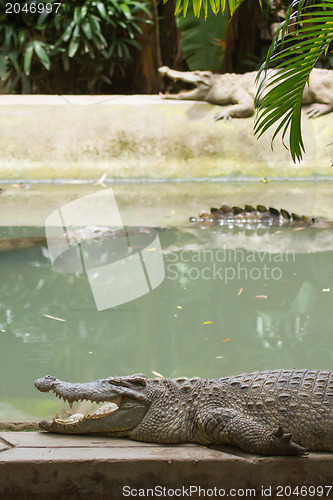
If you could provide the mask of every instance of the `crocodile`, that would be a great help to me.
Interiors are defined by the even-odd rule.
[[[51,391],[71,404],[82,399],[104,404],[96,411],[88,415],[73,415],[67,419],[57,416],[51,421],[40,421],[40,429],[51,432],[69,434],[107,434],[114,437],[125,437],[138,441],[170,444],[191,442],[206,445],[235,445],[247,452],[265,455],[305,455],[307,450],[333,451],[333,372],[304,369],[277,369],[269,371],[255,372],[214,379],[190,378],[147,378],[143,373],[127,376],[114,376],[88,383],[67,383],[49,375],[35,381],[36,388],[43,392]]]
[[[257,72],[250,72],[242,74],[227,73],[225,74],[215,74],[209,71],[191,71],[185,72],[173,70],[166,66],[163,66],[158,69],[160,75],[165,76],[174,80],[180,80],[187,83],[194,84],[195,88],[189,91],[182,91],[176,94],[161,94],[161,98],[172,99],[204,101],[216,105],[226,106],[223,110],[215,115],[216,120],[222,119],[227,120],[231,118],[244,118],[252,116],[255,110],[256,80]],[[319,68],[314,68],[311,72],[308,85],[305,86],[301,103],[310,105],[307,109],[307,114],[311,119],[329,113],[333,110],[333,71]],[[268,70],[271,72],[275,70]]]
[[[200,222],[230,227],[248,227],[255,226],[268,227],[275,226],[279,227],[292,225],[301,227],[317,225],[328,226],[329,222],[322,219],[301,215],[282,209],[278,210],[272,207],[267,208],[265,205],[258,205],[255,207],[251,205],[245,205],[244,207],[232,206],[222,204],[220,208],[212,207],[209,212],[201,212],[198,217],[190,217],[190,222]]]
[[[6,238],[0,238],[0,252],[5,252],[15,250],[27,249],[29,248],[46,245],[48,241],[55,245],[62,245],[65,238],[69,243],[71,245],[77,245],[86,242],[94,242],[102,240],[113,239],[122,237],[135,236],[139,235],[143,233],[146,234],[152,231],[152,229],[148,227],[143,227],[139,226],[135,227],[127,227],[123,229],[117,229],[108,227],[96,226],[85,226],[87,227],[68,231],[68,232],[60,235],[52,236],[47,239],[46,236],[34,236]]]

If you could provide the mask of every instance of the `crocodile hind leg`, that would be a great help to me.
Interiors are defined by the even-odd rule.
[[[324,71],[322,75],[315,72],[311,72],[309,79],[310,85],[305,87],[303,95],[302,102],[312,104],[307,108],[306,113],[309,118],[315,118],[331,112],[333,109],[333,94],[332,77],[329,72]]]
[[[210,444],[229,444],[238,446],[247,452],[265,455],[302,455],[306,454],[306,450],[292,441],[292,435],[288,433],[284,433],[282,427],[278,427],[272,430],[264,425],[243,416],[238,412],[234,410],[224,409],[215,409],[206,413],[202,419],[198,419],[197,426],[198,436],[210,442]]]

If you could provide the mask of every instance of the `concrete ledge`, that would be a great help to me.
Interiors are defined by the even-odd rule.
[[[109,499],[116,500],[139,495],[138,489],[165,488],[163,498],[187,497],[182,488],[189,493],[192,486],[191,499],[203,498],[204,493],[199,494],[199,487],[206,490],[206,497],[219,498],[223,490],[226,496],[237,498],[274,498],[292,496],[284,493],[283,487],[303,488],[303,492],[310,491],[309,487],[324,487],[325,495],[302,495],[302,499],[318,497],[333,498],[332,475],[333,453],[312,453],[305,457],[261,457],[244,453],[236,448],[211,449],[195,445],[160,445],[100,437],[51,435],[42,433],[0,432],[0,498],[8,500],[16,498],[25,499]],[[151,498],[158,497],[157,490],[151,490],[144,495]]]
[[[179,179],[231,177],[238,178],[274,177],[303,178],[331,177],[330,161],[333,156],[333,147],[329,146],[333,132],[332,113],[314,120],[303,119],[303,132],[307,153],[302,163],[296,166],[292,162],[288,151],[283,147],[279,138],[274,143],[274,153],[271,149],[271,135],[266,133],[259,141],[253,135],[253,119],[235,119],[230,122],[214,122],[214,116],[219,107],[197,101],[167,101],[156,95],[126,96],[32,96],[0,95],[0,146],[1,152],[0,179],[96,179],[105,173],[109,179],[149,178],[156,179]]]

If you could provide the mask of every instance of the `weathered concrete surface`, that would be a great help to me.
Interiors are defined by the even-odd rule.
[[[271,134],[266,134],[258,141],[253,135],[253,118],[233,120],[229,122],[214,122],[214,115],[219,108],[206,103],[191,101],[167,101],[155,95],[125,96],[37,96],[0,95],[0,179],[95,179],[106,173],[108,178],[165,178],[268,177],[280,178],[329,177],[333,175],[330,163],[333,153],[333,147],[329,145],[333,132],[333,113],[314,120],[303,119],[303,134],[307,152],[302,163],[295,166],[292,162],[288,151],[283,147],[279,138],[274,143],[274,153],[271,149]]]
[[[166,491],[162,498],[185,498],[191,487],[190,499],[204,498],[203,490],[199,493],[200,486],[212,499],[227,496],[235,498],[285,498],[283,487],[303,488],[302,498],[333,498],[332,469],[333,453],[312,453],[306,457],[261,457],[244,453],[237,449],[224,447],[220,451],[196,445],[158,445],[104,437],[72,436],[68,437],[39,433],[19,433],[0,432],[0,498],[8,500],[14,499],[88,499],[93,500],[133,498],[139,488],[146,489],[146,497],[157,498],[156,491]],[[323,487],[325,495],[312,495],[310,487]]]

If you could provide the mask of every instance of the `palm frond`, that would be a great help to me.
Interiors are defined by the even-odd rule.
[[[201,9],[203,8],[204,14],[207,18],[208,10],[208,5],[215,15],[220,11],[224,13],[227,4],[228,5],[231,17],[237,8],[242,4],[244,0],[209,0],[209,2],[206,0],[192,0],[192,4],[193,10],[195,17],[199,17],[201,13]],[[189,0],[176,0],[175,5],[175,14],[176,14],[182,11],[185,18],[186,16],[189,4]],[[262,4],[262,0],[258,0],[261,6]],[[163,4],[167,2],[167,0],[163,0]]]
[[[309,76],[321,55],[326,53],[333,38],[333,0],[321,0],[309,5],[306,0],[294,0],[287,13],[286,19],[280,26],[273,40],[265,62],[260,69],[258,75],[259,86],[256,97],[256,105],[259,109],[255,123],[255,133],[259,137],[272,126],[278,124],[272,138],[272,142],[282,129],[283,140],[289,130],[289,143],[290,151],[293,161],[300,161],[305,150],[301,132],[301,111],[302,97],[305,86],[309,80]],[[273,66],[273,70],[268,69]]]

